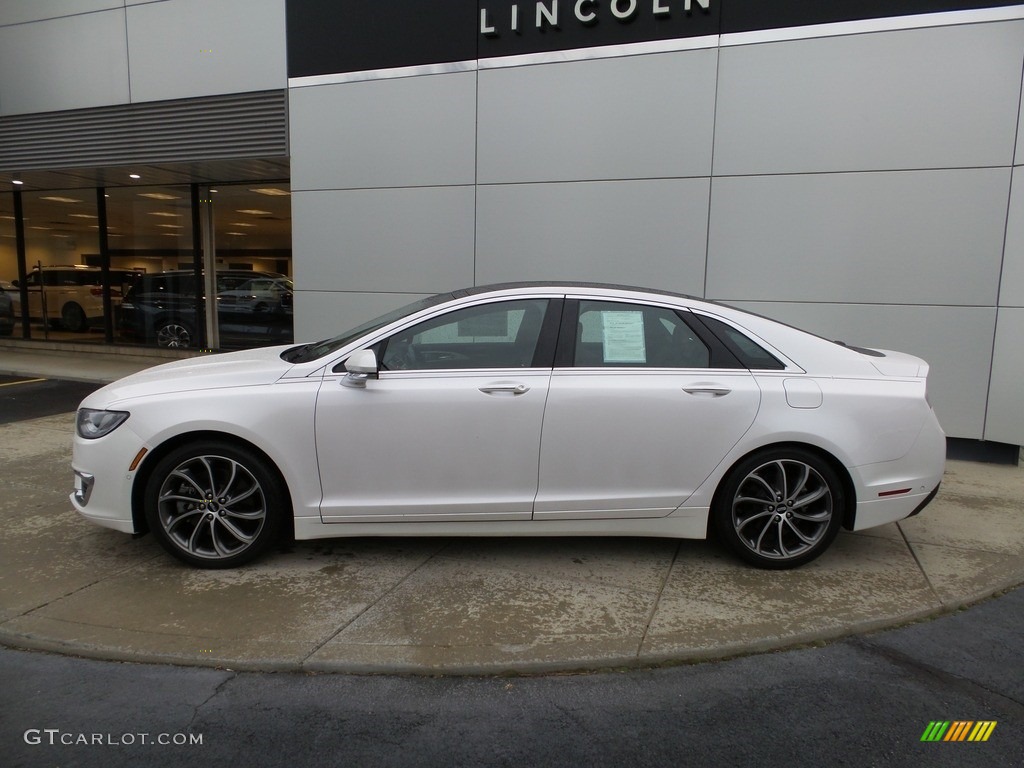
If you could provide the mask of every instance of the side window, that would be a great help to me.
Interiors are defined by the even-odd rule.
[[[658,307],[610,302],[580,301],[574,362],[575,367],[709,368],[710,354],[708,348],[680,317],[674,311]]]
[[[493,303],[461,309],[424,322],[396,334],[386,341],[381,357],[381,365],[383,370],[420,370],[494,368],[526,368],[532,365],[548,303],[547,298]]]
[[[726,323],[702,314],[700,320],[716,334],[747,368],[757,370],[783,370],[786,366],[765,349],[744,334]]]
[[[95,271],[97,272],[81,270],[68,273],[64,275],[63,285],[86,286],[97,286],[101,285],[101,271]]]

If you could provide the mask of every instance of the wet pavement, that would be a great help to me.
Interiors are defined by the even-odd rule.
[[[265,670],[319,670],[360,672],[490,673],[630,667],[713,659],[828,640],[942,614],[1024,582],[1024,470],[1017,467],[950,461],[940,496],[917,518],[859,533],[842,533],[828,553],[798,571],[764,572],[739,563],[712,542],[633,538],[469,539],[358,538],[296,543],[239,570],[194,570],[166,556],[150,536],[137,539],[86,523],[69,504],[72,412],[0,424],[0,643],[94,657]],[[115,361],[92,375],[76,362],[80,378],[124,375],[147,361]],[[0,372],[26,375],[33,366],[31,358],[20,367],[0,348]]]

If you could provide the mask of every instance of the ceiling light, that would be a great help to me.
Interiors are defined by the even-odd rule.
[[[272,215],[272,211],[267,211],[256,209],[239,209],[235,212],[251,215]]]
[[[134,174],[129,174],[129,178],[136,180],[141,179],[141,176],[138,174],[136,174],[132,173]]]
[[[78,218],[91,219],[95,219],[99,218],[95,215],[77,213],[69,214],[69,217]]]
[[[146,198],[165,201],[170,200],[178,200],[182,197],[165,193],[155,192],[151,192],[147,193],[138,193],[138,195]]]
[[[57,196],[44,196],[38,199],[55,202],[70,203],[79,203],[84,202],[81,200],[67,197]]]
[[[160,224],[156,227],[171,229],[184,229],[183,225],[173,224]]]
[[[28,228],[30,229],[44,231],[48,231],[52,229],[50,227],[36,226],[32,226]]]
[[[247,234],[248,233],[240,232],[230,232],[230,231],[226,233],[227,235],[240,236],[246,236]]]
[[[255,188],[248,191],[268,196],[290,196],[290,191],[274,187],[267,187],[263,188]]]
[[[11,182],[15,185],[22,185],[24,184],[23,180],[15,179]]]
[[[149,215],[165,217],[181,218],[182,214],[168,212],[156,211],[154,212],[149,212]]]
[[[250,227],[248,228],[256,227],[256,225],[252,223],[238,222],[231,222],[229,226],[244,227]]]

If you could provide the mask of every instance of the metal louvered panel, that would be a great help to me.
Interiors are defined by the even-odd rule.
[[[287,131],[286,90],[263,92],[6,117],[0,118],[0,169],[8,171],[129,165],[139,163],[177,162],[234,158],[287,156]]]

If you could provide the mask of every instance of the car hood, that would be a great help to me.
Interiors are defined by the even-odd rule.
[[[294,366],[280,359],[281,352],[293,345],[286,345],[192,358],[155,366],[118,380],[92,393],[82,403],[83,407],[106,408],[120,402],[150,395],[232,387],[263,385],[275,382]]]

